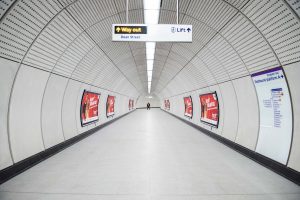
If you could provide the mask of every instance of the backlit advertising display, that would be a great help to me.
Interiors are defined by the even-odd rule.
[[[185,108],[184,115],[190,118],[194,117],[193,116],[193,106],[192,97],[190,96],[186,97],[184,97],[184,104]]]
[[[80,113],[81,125],[82,127],[86,125],[94,122],[99,120],[98,109],[99,104],[100,94],[84,90],[82,97],[81,104]]]
[[[200,109],[201,113],[200,120],[213,126],[218,127],[219,121],[219,105],[216,91],[212,93],[202,94],[199,96],[201,111]]]
[[[107,98],[106,109],[106,116],[109,117],[113,116],[115,114],[114,110],[115,100],[115,96],[110,96],[110,94]]]
[[[164,104],[165,110],[170,110],[170,103],[169,99],[165,99],[167,100],[164,100]]]
[[[134,100],[133,99],[129,99],[129,103],[128,106],[129,110],[132,110],[134,107]]]

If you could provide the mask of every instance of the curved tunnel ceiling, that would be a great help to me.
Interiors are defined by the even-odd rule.
[[[152,88],[153,94],[162,97],[166,97],[232,80],[268,68],[289,64],[300,60],[300,36],[299,3],[291,0],[262,1],[258,0],[181,0],[179,21],[183,24],[193,24],[193,43],[157,43],[155,54]],[[0,50],[0,56],[20,63],[20,66],[24,64],[106,89],[130,96],[147,95],[146,49],[145,43],[125,42],[111,42],[111,23],[125,23],[125,0],[58,0],[48,1],[2,0],[0,12],[1,19]],[[162,0],[159,23],[167,24],[176,22],[176,0]],[[129,23],[143,23],[143,0],[129,0]]]

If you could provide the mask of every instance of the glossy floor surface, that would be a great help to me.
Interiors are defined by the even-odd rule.
[[[120,200],[198,200],[245,199],[249,200],[260,199],[300,199],[300,187],[198,131],[181,121],[158,109],[149,110],[138,110],[107,126],[91,136],[70,147],[21,174],[0,186],[0,200],[10,199],[17,200],[34,200],[38,199],[45,200]]]

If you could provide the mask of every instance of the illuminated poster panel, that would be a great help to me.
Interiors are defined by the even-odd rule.
[[[184,97],[184,102],[185,110],[184,115],[190,118],[194,117],[193,116],[193,108],[192,97],[190,96],[186,97]]]
[[[168,99],[164,100],[165,111],[166,110],[170,110],[170,103],[169,99]]]
[[[217,94],[218,93],[215,92],[211,93],[203,94],[199,96],[201,108],[201,113],[200,120],[203,122],[207,123],[216,127],[218,127],[219,121],[219,106]]]
[[[260,126],[257,146],[255,151],[261,154],[273,159],[283,164],[287,163],[291,143],[292,135],[292,112],[290,96],[286,80],[285,75],[281,67],[277,67],[275,68],[253,74],[252,77],[256,90],[258,99],[260,114]]]
[[[99,104],[100,94],[84,90],[82,97],[81,104],[80,113],[81,125],[82,127],[86,125],[94,122],[99,120],[98,112],[98,108]]]
[[[115,103],[115,96],[110,96],[110,94],[107,98],[106,109],[106,116],[109,117],[113,116],[115,114],[114,109],[115,111],[114,107]]]

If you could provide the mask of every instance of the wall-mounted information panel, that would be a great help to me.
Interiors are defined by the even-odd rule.
[[[193,106],[192,97],[190,96],[186,97],[184,97],[184,109],[185,107],[184,111],[184,115],[187,117],[192,118],[193,116]]]
[[[207,123],[213,126],[218,127],[219,121],[219,106],[217,94],[216,92],[212,92],[214,93],[201,94],[199,97],[201,108],[201,116],[200,118],[201,122]]]
[[[259,136],[256,151],[261,154],[273,159],[281,163],[286,164],[288,157],[291,143],[292,135],[292,113],[290,96],[287,84],[285,75],[281,67],[275,68],[253,74],[252,77],[256,90],[259,104],[260,116],[260,125]]]
[[[144,42],[192,42],[192,25],[176,24],[112,24],[112,41],[124,41],[129,42],[127,41]]]
[[[99,120],[98,109],[99,104],[100,94],[84,90],[82,97],[81,103],[80,112],[81,125],[82,127]]]

